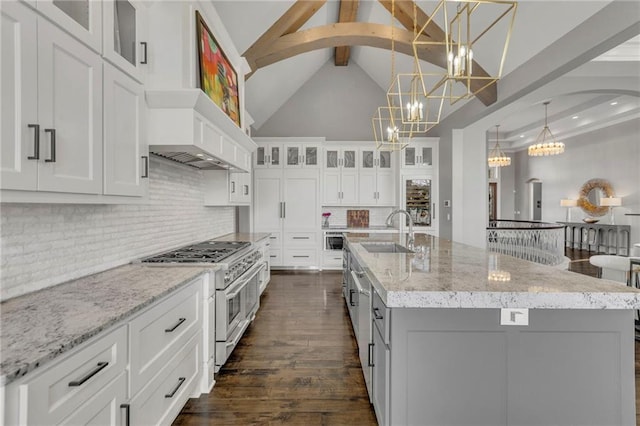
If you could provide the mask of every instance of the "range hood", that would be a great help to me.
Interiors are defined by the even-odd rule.
[[[204,170],[219,170],[224,169],[242,171],[249,171],[251,166],[250,161],[251,154],[257,147],[254,141],[199,89],[187,89],[183,90],[158,90],[146,91],[145,95],[148,108],[149,152],[162,157]]]

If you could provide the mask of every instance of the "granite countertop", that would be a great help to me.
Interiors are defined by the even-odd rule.
[[[351,251],[388,307],[475,308],[529,308],[552,309],[640,309],[640,291],[615,282],[595,278],[515,258],[424,234],[415,234],[416,247],[424,247],[424,252],[412,253],[369,253],[361,244],[369,242],[394,242],[404,246],[407,238],[404,234],[374,234],[368,237],[348,234],[346,240]]]
[[[131,264],[112,269],[8,300],[0,303],[0,340],[1,344],[0,365],[0,384],[7,384],[43,365],[102,331],[114,325],[191,281],[204,272],[216,270],[218,266],[200,267],[185,266],[171,267],[153,265]]]
[[[213,241],[240,241],[245,242],[257,243],[264,239],[269,237],[271,233],[231,233],[220,237],[214,238]]]

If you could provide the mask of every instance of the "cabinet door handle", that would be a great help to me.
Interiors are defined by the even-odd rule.
[[[432,203],[432,219],[436,220],[436,216],[435,203]]]
[[[233,180],[231,183],[231,193],[235,193],[235,183]]]
[[[109,362],[98,362],[95,368],[89,372],[84,376],[76,380],[74,380],[68,383],[68,387],[75,387],[80,386],[86,382],[102,370],[108,366]]]
[[[249,193],[249,186],[247,185],[242,186],[244,187],[244,195],[248,195]]]
[[[292,239],[303,240],[301,239],[307,240],[310,238],[308,237],[294,237],[296,236],[292,237]]]
[[[147,42],[140,42],[140,44],[143,48],[143,58],[140,62],[140,64],[147,64],[148,47]]]
[[[125,411],[125,421],[124,425],[126,426],[130,426],[130,404],[121,404],[120,407],[122,410],[124,407]]]
[[[356,291],[352,289],[350,289],[349,292],[349,302],[350,306],[356,306],[353,300],[353,295]]]
[[[304,165],[305,163],[305,157],[303,154],[301,164]]]
[[[143,156],[141,157],[144,161],[144,174],[140,177],[143,178],[148,178],[149,176],[149,157],[147,156]]]
[[[50,157],[49,159],[45,159],[45,162],[55,162],[56,160],[56,130],[54,129],[44,129],[45,133],[50,133],[51,148]]]
[[[275,258],[278,256],[274,255],[270,255],[270,258]]]
[[[272,236],[268,237],[271,239],[275,239],[278,237]]]
[[[282,202],[283,206],[283,216],[281,217],[286,218],[286,202]]]
[[[165,332],[169,333],[174,331],[181,325],[186,321],[186,318],[179,318],[178,322],[177,322],[173,327],[165,329]]]
[[[383,318],[383,317],[380,313],[380,312],[379,308],[374,308],[373,310],[374,318],[378,320],[382,320]]]
[[[373,343],[369,343],[368,346],[368,365],[369,367],[373,367],[375,366],[373,362],[373,349],[374,345]]]
[[[167,394],[165,394],[165,398],[173,398],[173,397],[186,380],[186,378],[184,377],[179,377],[177,386],[169,393]]]
[[[30,160],[39,160],[40,148],[40,125],[36,124],[28,124],[28,128],[34,128],[34,154],[35,155],[31,156],[26,157]]]

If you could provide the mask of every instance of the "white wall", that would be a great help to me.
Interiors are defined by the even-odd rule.
[[[567,198],[577,199],[582,185],[590,179],[599,178],[608,180],[612,185],[616,195],[623,198],[623,206],[614,209],[615,223],[631,225],[631,242],[640,242],[640,216],[625,216],[624,213],[640,213],[640,120],[636,119],[565,140],[566,148],[564,155],[529,158],[525,150],[513,155],[512,167],[515,167],[514,178],[516,193],[514,208],[522,213],[517,219],[528,219],[528,179],[537,178],[542,181],[542,220],[548,222],[565,221],[566,209],[560,206],[560,199]],[[578,206],[572,209],[572,221],[578,222],[587,216]],[[604,223],[609,223],[609,215],[599,218]],[[501,210],[508,210],[509,206],[502,204]],[[509,199],[501,199],[501,203],[509,203]]]
[[[374,138],[371,120],[378,107],[387,104],[386,94],[354,61],[347,67],[336,67],[331,59],[323,65],[269,120],[258,129],[254,129],[252,135],[262,137],[284,137],[288,136],[305,137],[324,137],[330,141],[370,141]]]
[[[0,204],[1,225],[0,230],[1,285],[0,296],[2,300],[127,263],[135,259],[179,246],[208,239],[234,231],[234,207],[203,207],[204,181],[200,170],[151,156],[149,187],[149,199],[145,204],[135,205]]]

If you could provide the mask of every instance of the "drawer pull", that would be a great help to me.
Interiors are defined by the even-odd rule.
[[[293,237],[293,239],[298,239],[302,240],[303,239],[307,239],[307,240],[311,237]]]
[[[374,345],[373,343],[369,343],[368,346],[368,366],[370,367],[374,367],[375,365],[373,362],[373,351]]]
[[[293,258],[308,258],[311,256],[305,255],[294,255]]]
[[[384,319],[383,318],[383,317],[380,313],[380,312],[379,308],[374,308],[373,310],[374,318],[378,320]]]
[[[50,133],[50,144],[51,142],[50,149],[51,149],[50,153],[50,157],[49,159],[45,159],[45,162],[56,162],[56,130],[54,129],[44,129],[45,134],[46,133]]]
[[[177,385],[170,393],[166,394],[165,393],[165,398],[173,398],[173,397],[177,392],[181,386],[182,386],[186,379],[185,377],[181,377],[178,379],[178,383]]]
[[[270,258],[275,258],[278,256],[276,255],[270,255]]]
[[[124,425],[126,426],[130,426],[130,404],[121,404],[120,407],[120,409],[125,409],[125,421]]]
[[[186,321],[186,318],[179,318],[178,322],[177,322],[173,327],[165,329],[165,332],[169,333],[174,331],[181,325]]]
[[[80,386],[86,382],[90,379],[95,375],[108,366],[109,362],[98,362],[95,368],[84,376],[77,380],[74,380],[68,383],[69,388],[70,387],[75,387]]]

